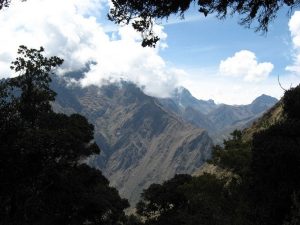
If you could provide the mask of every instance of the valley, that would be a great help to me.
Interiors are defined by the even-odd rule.
[[[257,98],[249,105],[234,106],[221,104],[215,104],[213,100],[204,101],[194,98],[186,88],[175,89],[173,97],[165,99],[159,99],[144,94],[142,90],[132,83],[128,82],[109,84],[101,87],[91,86],[84,88],[77,86],[67,87],[66,82],[58,79],[54,79],[54,89],[58,94],[57,100],[53,106],[55,111],[68,114],[77,113],[84,115],[95,127],[95,139],[101,150],[101,154],[89,158],[87,163],[94,167],[100,169],[110,181],[112,186],[116,187],[122,196],[128,199],[133,206],[138,201],[140,193],[152,183],[161,183],[177,174],[187,173],[192,174],[200,168],[211,155],[212,147],[215,143],[220,143],[235,129],[241,129],[248,126],[278,101],[274,98],[264,95]]]

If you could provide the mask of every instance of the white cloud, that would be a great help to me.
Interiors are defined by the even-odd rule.
[[[154,96],[159,96],[164,97],[168,96],[177,85],[177,78],[182,73],[175,69],[166,67],[164,60],[159,55],[159,50],[167,46],[164,42],[166,36],[162,26],[156,26],[155,30],[162,40],[156,49],[150,48],[144,48],[140,46],[141,36],[135,32],[131,26],[124,26],[120,28],[110,36],[104,31],[105,26],[96,21],[100,14],[100,10],[110,3],[106,0],[88,0],[84,1],[78,0],[32,0],[21,3],[16,1],[6,10],[0,12],[0,25],[1,29],[0,42],[0,76],[5,77],[11,76],[9,70],[10,62],[15,59],[18,46],[23,44],[31,48],[45,47],[46,51],[48,55],[56,55],[64,59],[65,61],[60,72],[72,71],[84,68],[88,62],[95,62],[91,69],[81,81],[82,85],[96,84],[101,85],[106,80],[118,81],[122,79],[134,82],[144,88],[145,92]]]
[[[255,96],[265,93],[279,98],[283,92],[279,86],[276,77],[269,76],[273,68],[272,63],[258,62],[254,53],[245,50],[238,52],[233,56],[221,62],[219,72],[227,76],[219,76],[216,68],[210,73],[205,72],[201,73],[195,72],[188,73],[170,66],[159,54],[161,49],[167,46],[165,42],[166,36],[162,26],[155,27],[157,33],[162,37],[162,41],[156,49],[148,48],[142,48],[139,42],[141,37],[129,26],[119,27],[115,26],[106,33],[110,24],[101,24],[99,20],[101,13],[106,14],[103,9],[107,10],[108,0],[31,0],[26,2],[12,1],[11,7],[0,12],[0,77],[10,77],[10,62],[15,59],[18,46],[22,44],[32,48],[44,46],[48,55],[56,55],[65,59],[62,72],[84,68],[87,62],[96,61],[97,65],[92,65],[90,70],[81,81],[82,85],[96,84],[101,85],[107,80],[118,81],[122,79],[134,82],[144,89],[146,93],[154,96],[167,97],[177,85],[185,85],[197,98],[210,99],[230,104],[243,104],[251,102]],[[295,54],[295,62],[292,68],[295,72],[300,70],[300,50],[299,11],[293,15],[289,24],[293,39]],[[287,88],[292,84],[297,83],[297,74],[291,75],[282,75],[282,85]],[[242,82],[237,77],[249,81],[262,81],[259,85],[252,82]]]
[[[299,75],[300,75],[300,11],[296,11],[291,18],[289,22],[289,29],[291,33],[292,41],[294,50],[293,54],[293,58],[294,62],[293,65],[287,67],[286,69],[291,72],[293,72]]]
[[[250,51],[246,50],[242,50],[240,51],[235,53],[234,56],[230,57],[225,60],[222,60],[219,66],[219,70],[221,74],[221,75],[233,77],[241,77],[246,81],[260,81],[264,80],[269,76],[272,71],[274,67],[272,63],[268,62],[259,63],[254,53]]]
[[[263,94],[266,94],[275,97],[279,99],[283,96],[284,90],[279,86],[278,81],[276,76],[271,76],[267,79],[260,82],[259,84],[254,82],[242,82],[234,77],[219,76],[216,69],[212,69],[208,68],[210,69],[189,71],[185,77],[180,81],[183,86],[189,89],[192,94],[199,99],[205,99],[203,100],[214,99],[217,103],[234,104],[248,104],[252,102],[255,98]],[[290,74],[284,74],[280,80],[282,85],[285,89],[289,88],[291,84],[295,84],[299,83],[299,79],[296,75]]]

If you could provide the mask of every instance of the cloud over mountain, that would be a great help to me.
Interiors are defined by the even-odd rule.
[[[167,45],[163,42],[167,35],[163,32],[163,26],[157,26],[155,28],[157,33],[161,36],[162,40],[156,49],[144,48],[140,47],[140,36],[129,26],[122,27],[112,34],[105,33],[104,29],[104,25],[99,22],[98,19],[103,9],[108,9],[108,2],[104,0],[89,0],[85,1],[75,0],[32,0],[24,2],[13,1],[11,7],[2,11],[0,15],[0,25],[1,29],[0,42],[0,77],[10,77],[9,64],[16,56],[18,46],[24,44],[31,48],[45,47],[48,55],[56,55],[63,58],[65,62],[60,73],[62,74],[67,71],[79,70],[85,67],[87,63],[94,62],[90,70],[81,81],[82,85],[86,85],[93,84],[100,85],[106,80],[116,81],[121,80],[126,80],[134,82],[144,89],[146,93],[155,96],[167,97],[177,85],[177,77],[183,72],[174,68],[168,68],[165,62],[159,55],[159,50]]]
[[[253,97],[264,93],[281,98],[283,91],[278,84],[277,77],[269,75],[273,70],[273,64],[259,61],[260,54],[256,51],[241,50],[230,56],[220,57],[224,59],[219,66],[219,57],[215,64],[206,66],[198,64],[196,69],[184,62],[181,64],[176,61],[177,55],[167,51],[161,54],[166,45],[166,34],[162,25],[155,25],[156,32],[161,37],[161,41],[156,49],[142,48],[139,42],[142,37],[129,26],[118,27],[109,23],[105,16],[109,8],[109,0],[33,0],[22,2],[17,0],[12,2],[11,8],[3,9],[0,13],[0,78],[11,76],[10,62],[15,59],[18,46],[24,44],[31,48],[45,47],[47,54],[60,56],[65,59],[61,74],[67,71],[79,70],[85,68],[87,64],[93,62],[89,70],[80,82],[84,87],[91,84],[102,85],[106,80],[115,81],[124,80],[133,82],[144,89],[144,93],[157,97],[168,97],[176,86],[185,86],[198,98],[207,99],[212,98],[218,102],[222,102],[230,104],[246,104],[252,101]],[[289,26],[292,37],[294,55],[293,60],[287,69],[293,73],[281,74],[281,81],[284,87],[288,88],[292,82],[293,86],[299,83],[300,59],[300,12],[295,12],[290,21]],[[178,45],[171,40],[178,37],[170,31],[170,49]],[[207,56],[199,51],[199,58]],[[244,81],[260,81],[259,85],[255,82],[240,82]],[[186,71],[178,69],[178,65],[182,66]],[[192,16],[192,21],[200,18]],[[171,58],[165,56],[171,53],[173,54]],[[165,29],[169,31],[174,24]],[[179,52],[184,48],[179,47]],[[211,49],[214,54],[219,54]]]

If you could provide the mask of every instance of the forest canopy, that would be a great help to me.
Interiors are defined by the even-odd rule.
[[[219,169],[214,173],[205,173],[199,176],[178,175],[162,184],[153,184],[141,194],[142,199],[137,205],[137,212],[145,222],[146,225],[196,225],[201,224],[230,225],[234,224],[253,225],[300,225],[300,182],[299,178],[300,170],[300,115],[299,111],[300,93],[300,85],[287,91],[281,101],[283,106],[284,114],[282,119],[256,133],[251,141],[244,141],[242,131],[234,131],[231,138],[224,141],[222,146],[215,146],[210,163]]]
[[[45,49],[31,49],[21,45],[18,51],[19,57],[13,62],[11,67],[15,72],[17,76],[9,79],[1,80],[0,85],[0,215],[0,225],[14,225],[18,224],[27,225],[38,225],[93,224],[98,225],[121,224],[126,218],[123,210],[129,206],[128,201],[121,198],[115,188],[109,187],[109,183],[99,170],[92,168],[84,163],[85,159],[94,154],[99,154],[100,150],[94,141],[94,126],[89,124],[86,118],[78,114],[66,115],[54,112],[50,103],[55,100],[56,93],[49,86],[53,69],[61,65],[63,60],[55,56],[48,58],[43,55]]]

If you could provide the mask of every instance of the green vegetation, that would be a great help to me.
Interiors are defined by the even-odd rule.
[[[288,7],[290,12],[295,8],[299,6],[300,2],[299,0],[245,0],[201,0],[197,1],[191,0],[183,0],[179,1],[173,0],[166,0],[162,1],[152,0],[111,0],[114,6],[111,10],[108,18],[118,24],[129,24],[131,21],[133,28],[142,34],[143,39],[142,46],[154,46],[159,39],[155,34],[153,30],[153,22],[157,19],[161,20],[163,19],[167,19],[172,15],[179,15],[183,20],[185,14],[192,4],[195,5],[200,13],[206,16],[210,14],[216,15],[220,19],[224,19],[228,14],[230,15],[237,14],[241,16],[240,23],[248,28],[254,23],[257,31],[261,31],[266,32],[270,23],[276,18],[277,12],[284,6]]]
[[[300,169],[300,86],[285,92],[283,100],[283,118],[266,128],[260,130],[253,136],[252,141],[244,142],[242,131],[233,131],[231,139],[224,141],[223,146],[215,146],[212,158],[209,162],[222,170],[221,174],[206,174],[196,177],[192,177],[188,175],[177,175],[172,179],[161,184],[154,184],[142,193],[142,199],[137,205],[137,212],[145,222],[145,224],[162,224],[167,225],[184,224],[188,225],[201,224],[231,224],[284,225],[299,224],[300,218],[300,181],[299,177]]]
[[[235,206],[237,202],[233,193],[231,193],[231,188],[226,186],[227,180],[224,178],[217,178],[215,175],[205,174],[198,177],[192,177],[189,175],[177,175],[172,179],[163,183],[162,185],[153,184],[146,190],[144,192],[142,196],[143,200],[138,203],[137,208],[137,213],[145,219],[145,224],[173,225],[192,224],[233,224],[232,222],[236,219]]]
[[[288,9],[288,14],[291,14],[293,10],[299,6],[300,0],[196,0],[166,0],[162,1],[154,0],[112,0],[113,7],[112,7],[108,16],[109,19],[117,24],[127,24],[132,23],[133,28],[142,34],[142,46],[155,46],[159,39],[153,29],[154,21],[166,19],[173,15],[178,16],[182,19],[184,19],[186,13],[193,4],[203,16],[214,15],[220,19],[224,19],[229,15],[231,16],[235,14],[239,15],[240,20],[240,24],[249,28],[250,28],[253,23],[256,31],[267,32],[269,25],[276,17],[279,10],[285,7]],[[11,0],[0,0],[0,11],[11,4]],[[27,0],[18,0],[22,2]]]
[[[27,224],[33,225],[50,224],[56,225],[75,224],[122,224],[126,219],[123,211],[128,205],[127,200],[121,199],[116,189],[109,187],[109,182],[99,171],[86,165],[83,161],[90,155],[99,153],[99,149],[93,140],[93,127],[83,116],[76,114],[69,116],[53,112],[50,104],[55,98],[55,94],[49,87],[51,73],[52,69],[62,64],[63,60],[57,57],[47,58],[43,56],[43,47],[38,50],[20,46],[18,53],[19,57],[13,62],[11,67],[16,73],[17,77],[0,81],[0,178],[1,182],[0,189],[0,224],[6,225]]]
[[[292,205],[292,200],[294,195],[298,196],[300,189],[300,181],[299,177],[300,171],[300,113],[300,94],[300,86],[285,92],[283,100],[284,120],[275,124],[264,130],[254,135],[253,141],[251,169],[252,177],[253,200],[257,208],[258,218],[263,218],[269,224],[278,224],[278,221],[283,221],[290,210]]]
[[[137,205],[137,213],[146,221],[145,224],[149,224],[180,225],[184,224],[188,225],[205,224],[252,224],[248,220],[249,204],[245,195],[247,186],[246,183],[246,177],[249,173],[250,153],[250,145],[241,141],[241,132],[235,131],[231,140],[224,141],[224,147],[216,146],[210,163],[215,164],[226,172],[219,175],[205,173],[201,176],[193,177],[189,175],[177,175],[172,179],[163,183],[162,185],[156,184],[151,185],[148,189],[143,192],[142,199]]]
[[[254,133],[256,133],[260,131],[268,128],[276,123],[278,123],[283,120],[285,116],[283,114],[283,103],[281,99],[278,103],[277,103],[261,117],[256,121],[248,128],[244,129],[242,133],[242,138],[244,142],[250,142],[252,139],[254,135]]]
[[[55,93],[49,88],[52,70],[63,63],[62,59],[55,57],[47,58],[43,56],[43,47],[38,50],[20,46],[18,52],[20,56],[11,65],[17,76],[0,82],[0,224],[6,225],[25,224],[48,225],[57,224],[138,225],[142,224],[149,225],[233,225],[295,225],[300,224],[300,85],[287,91],[282,100],[282,118],[273,123],[258,128],[252,139],[244,140],[242,131],[234,131],[231,138],[224,141],[223,146],[215,146],[210,162],[223,172],[219,174],[205,174],[195,177],[183,174],[178,175],[162,184],[153,184],[142,193],[142,200],[136,205],[137,215],[125,216],[124,209],[128,207],[128,202],[120,197],[116,189],[109,187],[109,182],[99,171],[88,166],[84,162],[87,157],[100,152],[93,140],[93,126],[82,116],[75,114],[69,116],[53,112],[50,102],[55,100]]]

